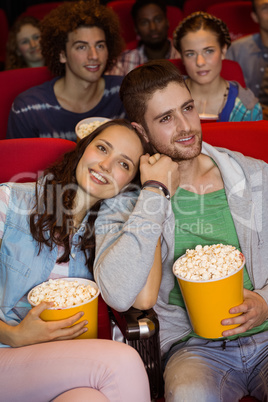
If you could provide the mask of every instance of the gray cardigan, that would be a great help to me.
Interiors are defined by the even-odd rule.
[[[162,236],[162,260],[163,274],[158,299],[154,308],[158,315],[160,323],[160,337],[162,354],[167,352],[173,343],[182,338],[190,332],[191,328],[186,311],[181,307],[168,304],[169,294],[174,285],[174,277],[172,271],[174,256],[174,217],[170,203],[165,197],[149,191],[144,190],[139,194],[124,194],[104,202],[101,209],[101,213],[96,221],[96,256],[94,270],[95,279],[106,302],[118,311],[124,311],[131,307],[137,295],[145,284],[154,258],[154,252],[159,236]],[[239,153],[220,148],[213,147],[203,142],[202,153],[211,156],[218,166],[221,172],[230,209],[237,232],[242,252],[245,255],[248,273],[256,292],[260,294],[268,304],[268,165],[262,161],[246,157]]]

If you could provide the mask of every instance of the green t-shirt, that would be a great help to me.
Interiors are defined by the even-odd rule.
[[[240,250],[240,246],[236,231],[224,189],[210,193],[201,195],[183,189],[179,187],[171,200],[172,204],[172,208],[175,216],[175,238],[174,261],[186,252],[187,249],[194,249],[198,244],[203,246],[221,243],[225,245],[229,244]],[[169,304],[178,305],[185,308],[185,306],[178,282],[174,275],[174,287],[170,293],[169,298]],[[254,328],[244,333],[227,338],[234,339],[240,336],[248,336],[263,331],[268,330],[268,321],[259,326]],[[243,272],[244,289],[254,290],[245,265]],[[183,341],[187,340],[190,336],[200,337],[192,331]]]

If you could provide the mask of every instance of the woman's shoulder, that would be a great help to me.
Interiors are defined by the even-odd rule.
[[[251,90],[252,89],[242,87],[241,84],[235,81],[231,81],[230,84],[231,85],[236,86],[238,90],[237,97],[243,104],[247,109],[253,109],[259,102],[259,101]]]

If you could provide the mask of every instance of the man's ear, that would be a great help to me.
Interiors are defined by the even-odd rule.
[[[144,138],[146,142],[149,142],[149,139],[144,129],[140,124],[135,122],[131,122],[131,124]]]
[[[67,60],[66,56],[65,51],[61,51],[59,57],[59,59],[60,63],[64,63],[63,64],[67,62]]]
[[[259,20],[257,14],[256,13],[252,11],[250,15],[251,15],[251,17],[255,23],[259,24]]]

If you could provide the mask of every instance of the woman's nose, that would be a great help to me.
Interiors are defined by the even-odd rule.
[[[104,171],[109,172],[111,172],[112,166],[112,162],[110,158],[108,157],[104,159],[99,163],[100,168]]]
[[[203,55],[202,54],[198,54],[196,60],[196,62],[197,66],[201,66],[205,64],[205,60]]]
[[[33,39],[31,39],[30,42],[30,47],[33,48],[37,46],[38,45],[38,41]]]

